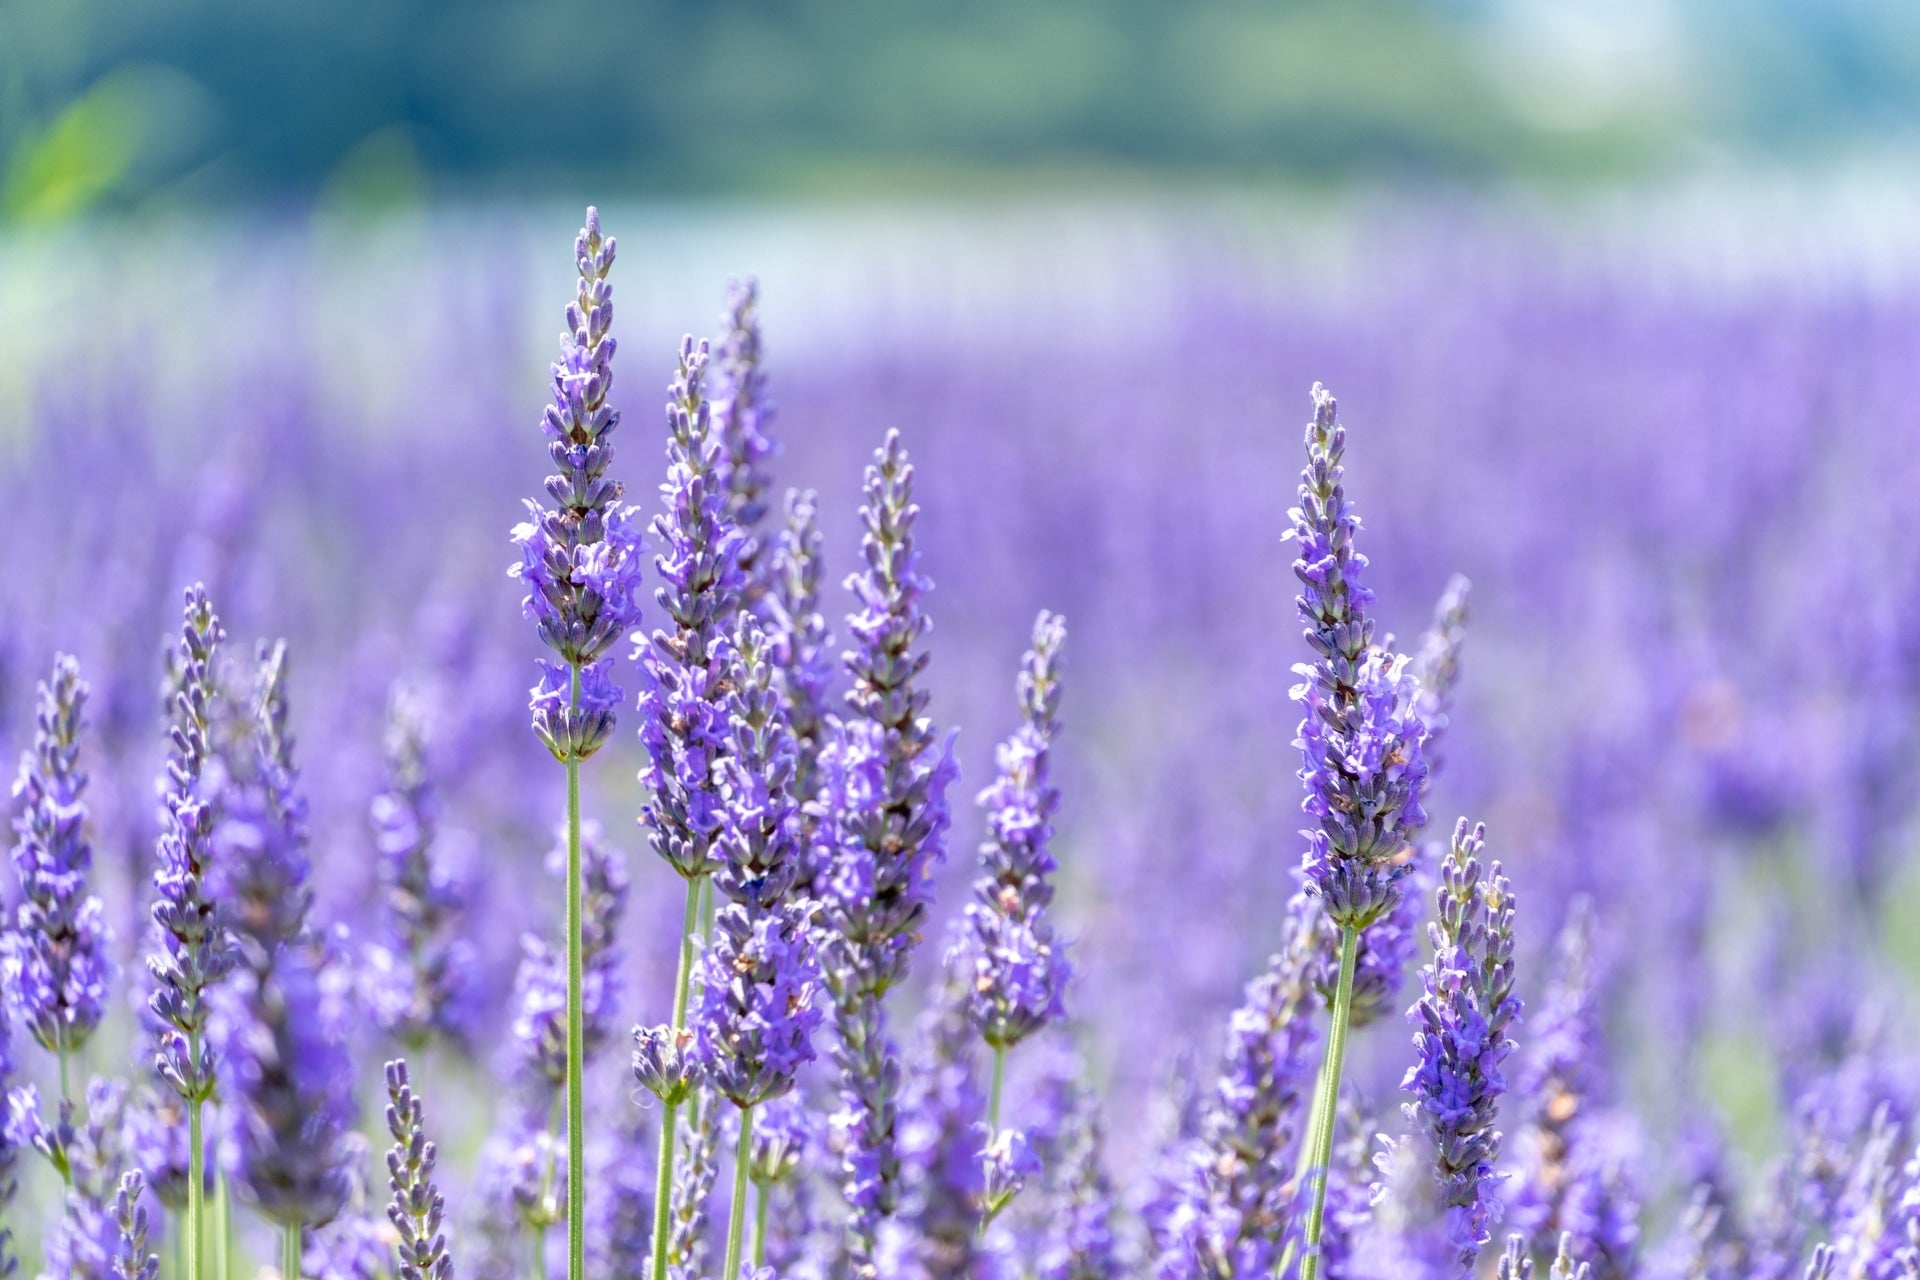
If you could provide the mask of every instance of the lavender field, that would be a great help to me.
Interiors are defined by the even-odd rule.
[[[1920,258],[1910,200],[1883,194],[1813,208],[1733,194],[1617,217],[1475,201],[1438,216],[1381,204],[869,209],[639,206],[537,207],[361,223],[257,216],[133,228],[107,220],[0,237],[0,734],[20,759],[4,905],[0,1276],[631,1277],[1455,1278],[1920,1277],[1920,877]]]

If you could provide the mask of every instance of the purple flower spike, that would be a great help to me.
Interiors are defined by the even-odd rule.
[[[148,1213],[140,1203],[146,1189],[143,1174],[137,1169],[122,1174],[112,1208],[112,1216],[117,1236],[117,1245],[113,1263],[113,1274],[120,1280],[159,1280],[159,1263],[158,1256],[148,1251]]]
[[[993,1047],[1010,1047],[1064,1014],[1063,996],[1071,965],[1055,941],[1046,913],[1053,896],[1051,877],[1058,867],[1048,845],[1060,796],[1050,777],[1051,745],[1059,729],[1059,661],[1067,630],[1061,617],[1042,611],[1016,685],[1025,723],[997,750],[998,777],[978,798],[987,811],[988,837],[981,850],[983,868],[966,909],[967,928],[957,957],[969,973],[969,1012],[978,1031]]]
[[[386,1214],[398,1236],[399,1280],[450,1280],[452,1264],[442,1227],[445,1214],[444,1199],[432,1181],[438,1152],[434,1143],[426,1139],[422,1104],[413,1091],[404,1059],[386,1064],[385,1077],[389,1100],[386,1116],[388,1130],[394,1145],[387,1157],[391,1198]]]
[[[1426,821],[1419,802],[1427,772],[1421,746],[1426,733],[1417,704],[1419,688],[1405,659],[1373,645],[1374,626],[1365,612],[1373,597],[1359,579],[1368,561],[1352,545],[1360,525],[1341,488],[1345,430],[1337,424],[1335,399],[1316,384],[1313,392],[1315,416],[1306,433],[1308,460],[1300,488],[1300,505],[1290,512],[1299,555],[1293,567],[1304,588],[1296,601],[1315,660],[1294,668],[1304,678],[1291,692],[1304,711],[1296,744],[1303,754],[1304,809],[1317,823],[1305,832],[1309,847],[1303,863],[1306,882],[1335,926],[1364,929],[1391,911],[1400,894],[1396,858]]]
[[[542,639],[561,659],[561,665],[545,664],[531,699],[536,733],[561,762],[584,760],[602,745],[611,731],[620,694],[600,660],[609,648],[639,622],[642,529],[635,509],[621,504],[622,486],[606,474],[614,454],[610,441],[620,415],[608,405],[616,340],[610,336],[613,290],[607,278],[615,257],[616,241],[601,236],[597,212],[590,207],[575,246],[579,283],[577,297],[567,306],[560,361],[553,365],[553,398],[541,422],[556,471],[546,479],[545,492],[552,508],[527,501],[529,519],[512,530],[521,558],[508,570],[528,588],[522,608]],[[573,696],[572,675],[580,674],[579,698]]]
[[[751,278],[730,282],[724,323],[726,332],[716,353],[715,421],[722,449],[719,471],[730,521],[742,531],[742,542],[738,560],[744,579],[745,604],[754,608],[767,587],[758,530],[769,511],[765,495],[769,480],[766,464],[779,452],[765,430],[776,413],[768,393],[759,320],[757,281]]]
[[[85,831],[87,774],[80,768],[79,741],[89,689],[74,658],[57,656],[50,681],[41,683],[33,746],[23,757],[13,793],[20,806],[12,857],[22,894],[14,929],[0,938],[8,993],[27,1032],[47,1050],[64,1055],[82,1049],[101,1020],[112,966],[104,951],[108,936],[100,900],[87,891],[93,853]]]
[[[0,1121],[0,1280],[6,1280],[14,1274],[17,1266],[14,1237],[11,1228],[13,1217],[11,1206],[18,1192],[18,1155],[20,1147],[13,1134],[11,1125]],[[10,1097],[15,1065],[11,1055],[10,1003],[0,999],[0,1106]]]
[[[728,752],[722,763],[726,792],[726,815],[718,846],[721,858],[714,875],[716,889],[756,915],[774,909],[792,893],[800,867],[799,803],[794,789],[797,752],[766,638],[748,614],[741,613],[733,647],[728,712],[731,727]]]
[[[1401,1108],[1427,1151],[1455,1276],[1471,1275],[1499,1212],[1498,1188],[1504,1177],[1493,1172],[1502,1137],[1494,1127],[1498,1099],[1508,1086],[1502,1067],[1515,1042],[1508,1037],[1521,1008],[1513,993],[1513,894],[1496,862],[1483,881],[1478,860],[1484,843],[1484,827],[1468,831],[1464,818],[1457,826],[1438,897],[1437,920],[1428,929],[1436,954],[1422,972],[1423,994],[1407,1015],[1415,1027],[1416,1062],[1401,1086],[1416,1099]]]
[[[286,645],[282,642],[261,647],[257,667],[253,715],[243,744],[227,754],[228,775],[223,792],[223,808],[214,838],[220,897],[229,905],[241,962],[257,973],[271,969],[279,950],[302,937],[312,899],[310,861],[307,855],[307,809],[292,754],[293,744],[287,728]]]
[[[831,636],[821,608],[822,539],[817,526],[817,498],[812,492],[789,491],[786,500],[786,524],[772,558],[773,586],[766,600],[767,634],[795,745],[793,795],[806,799],[818,794],[819,758],[827,728],[827,693],[832,677]],[[804,837],[799,882],[809,896],[818,896],[819,869],[814,858],[814,815],[803,811],[800,821]]]
[[[718,914],[706,955],[697,1022],[697,1047],[708,1086],[740,1107],[749,1107],[790,1092],[798,1069],[815,1059],[812,1037],[825,1013],[808,927],[810,909],[795,903],[760,912],[732,903]]]
[[[1418,710],[1428,735],[1423,747],[1429,785],[1442,766],[1438,749],[1449,720],[1459,677],[1461,654],[1466,638],[1471,584],[1465,576],[1453,575],[1435,606],[1433,619],[1413,660],[1413,670],[1419,683]]]
[[[661,550],[655,562],[662,581],[655,598],[672,626],[641,640],[634,656],[643,669],[640,736],[648,758],[640,779],[652,795],[641,813],[655,852],[685,878],[696,879],[712,872],[722,822],[720,766],[729,730],[725,685],[730,661],[729,640],[743,582],[738,562],[742,536],[728,516],[709,404],[703,387],[709,349],[684,338],[667,408],[669,471],[662,489],[666,509],[654,518],[653,531]]]
[[[158,898],[152,910],[159,948],[147,957],[155,982],[149,1005],[158,1024],[156,1068],[162,1081],[190,1104],[211,1098],[215,1085],[212,1048],[208,1040],[208,992],[233,969],[235,956],[222,911],[211,894],[209,885],[217,796],[207,793],[206,776],[211,750],[208,733],[216,695],[210,666],[224,635],[202,588],[195,586],[186,593],[185,616],[176,657],[170,724],[171,747],[162,789],[164,811],[158,843],[155,881]]]

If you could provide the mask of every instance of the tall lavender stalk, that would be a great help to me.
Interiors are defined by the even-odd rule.
[[[1310,1135],[1308,1169],[1313,1182],[1304,1239],[1303,1280],[1318,1275],[1328,1176],[1360,934],[1394,909],[1400,895],[1398,855],[1425,820],[1418,800],[1427,774],[1422,752],[1424,730],[1416,705],[1418,684],[1407,671],[1407,660],[1373,644],[1372,593],[1359,581],[1367,559],[1353,547],[1360,522],[1344,496],[1341,465],[1345,440],[1333,396],[1316,384],[1298,507],[1290,512],[1298,555],[1293,568],[1303,586],[1296,602],[1315,661],[1294,668],[1304,678],[1291,694],[1304,708],[1299,737],[1307,795],[1303,807],[1313,820],[1302,867],[1306,886],[1340,934],[1339,964],[1327,1047]]]
[[[50,680],[40,684],[33,746],[23,757],[13,794],[21,801],[12,858],[23,896],[11,931],[0,938],[11,997],[33,1039],[58,1057],[62,1099],[70,1099],[69,1058],[82,1049],[101,1020],[111,971],[102,903],[87,890],[93,855],[87,835],[86,774],[80,766],[79,739],[89,690],[73,657],[59,655]]]
[[[873,1276],[879,1228],[897,1205],[899,1167],[896,1136],[899,1053],[887,1030],[883,998],[905,975],[930,905],[932,872],[943,861],[949,817],[945,791],[955,775],[951,736],[939,736],[925,713],[929,695],[919,682],[929,658],[920,645],[931,624],[920,603],[930,584],[919,574],[913,535],[912,469],[897,432],[891,432],[867,470],[863,509],[863,569],[846,580],[857,604],[848,621],[855,645],[844,657],[854,683],[847,696],[851,714],[834,720],[820,762],[822,778],[816,839],[825,876],[825,924],[820,941],[825,980],[834,1000],[843,1106],[835,1121],[845,1133],[844,1188],[850,1212],[843,1245],[848,1269],[858,1277]]]
[[[405,1059],[386,1063],[385,1078],[389,1101],[385,1119],[394,1144],[386,1159],[392,1198],[386,1213],[398,1237],[399,1280],[450,1280],[453,1265],[442,1229],[445,1203],[432,1178],[438,1155],[436,1145],[426,1138],[422,1104],[413,1090]]]
[[[117,1245],[113,1262],[115,1275],[121,1280],[159,1280],[159,1260],[147,1249],[148,1226],[147,1211],[140,1203],[145,1190],[144,1176],[139,1170],[131,1170],[122,1175],[112,1208],[112,1215],[117,1235]],[[4,1264],[0,1262],[0,1276],[5,1274]]]
[[[207,1037],[210,991],[230,972],[236,960],[222,910],[211,894],[210,875],[217,797],[207,793],[207,768],[212,752],[209,735],[216,694],[211,666],[224,635],[203,588],[188,589],[178,647],[169,730],[170,751],[162,786],[163,814],[157,849],[156,900],[152,913],[158,946],[147,958],[155,980],[149,1006],[159,1026],[155,1067],[162,1083],[179,1095],[185,1104],[189,1129],[187,1211],[183,1227],[187,1275],[198,1278],[204,1191],[202,1124],[204,1106],[216,1087],[215,1067]]]
[[[771,560],[771,588],[762,605],[768,619],[767,633],[795,748],[793,795],[806,801],[819,793],[819,758],[827,730],[828,689],[832,676],[831,634],[821,609],[822,541],[817,522],[817,496],[811,491],[789,491],[786,497],[785,522]],[[814,835],[818,815],[809,807],[803,807],[798,820],[801,834],[799,888],[807,896],[823,896],[824,868],[820,867]]]
[[[590,206],[574,247],[579,289],[567,307],[560,360],[552,366],[552,402],[543,413],[542,426],[556,470],[545,482],[551,509],[528,501],[530,519],[512,531],[522,559],[509,570],[528,587],[523,610],[561,663],[544,662],[530,701],[535,732],[567,770],[567,1059],[569,1280],[584,1280],[585,1221],[581,905],[579,768],[610,736],[621,694],[611,678],[605,652],[639,620],[640,528],[634,508],[620,504],[622,486],[605,474],[614,456],[610,440],[620,417],[607,403],[612,381],[612,287],[607,278],[616,255],[616,241],[601,234],[598,212]]]
[[[763,560],[759,529],[769,512],[766,491],[770,481],[766,466],[778,450],[766,431],[775,411],[768,393],[758,309],[758,284],[749,277],[729,283],[724,335],[715,353],[715,423],[722,450],[719,469],[729,519],[743,534],[738,559],[743,578],[743,605],[756,611],[769,585],[769,563]]]
[[[707,343],[684,338],[666,406],[669,471],[662,489],[665,508],[653,521],[661,586],[655,596],[670,625],[645,637],[634,654],[643,672],[640,737],[648,759],[640,778],[651,794],[641,813],[653,850],[684,879],[686,895],[670,1024],[637,1030],[636,1074],[663,1102],[655,1213],[654,1275],[666,1275],[675,1184],[674,1157],[681,1106],[693,1093],[687,1010],[694,976],[694,942],[706,879],[714,870],[724,817],[721,766],[727,747],[726,677],[729,667],[729,637],[743,582],[738,562],[742,535],[729,519],[705,378],[710,355]]]

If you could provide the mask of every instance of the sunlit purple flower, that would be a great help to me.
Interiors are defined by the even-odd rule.
[[[735,903],[718,912],[706,952],[697,1020],[697,1047],[708,1087],[740,1107],[750,1107],[788,1093],[800,1068],[815,1059],[812,1038],[826,1011],[808,928],[811,910],[798,904],[757,910]]]

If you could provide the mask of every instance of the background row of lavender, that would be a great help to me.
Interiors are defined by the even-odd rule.
[[[1920,553],[1899,523],[1917,471],[1911,359],[1920,292],[1865,266],[1766,261],[1735,275],[1586,261],[1467,219],[1452,245],[1347,244],[1336,261],[1153,225],[1088,230],[1061,215],[1056,229],[1141,262],[1139,293],[1076,287],[1075,252],[1013,238],[1049,270],[1024,302],[987,282],[869,263],[809,289],[799,249],[754,227],[734,255],[761,270],[779,417],[778,481],[819,488],[831,564],[850,564],[859,468],[887,426],[901,426],[915,455],[935,633],[935,718],[960,726],[964,791],[985,784],[1027,624],[1042,605],[1073,619],[1069,729],[1059,748],[1061,925],[1075,942],[1074,1030],[1112,1114],[1134,1115],[1187,1066],[1204,1074],[1239,987],[1280,940],[1299,844],[1290,666],[1300,658],[1283,530],[1310,382],[1340,387],[1384,621],[1410,639],[1452,570],[1476,582],[1471,650],[1433,809],[1482,815],[1523,899],[1521,992],[1540,1002],[1552,936],[1589,894],[1608,1073],[1624,1111],[1619,1162],[1662,1237],[1721,1139],[1752,1188],[1812,1080],[1842,1060],[1873,1063],[1871,1095],[1906,1110],[1901,909],[1920,660]],[[216,244],[12,246],[33,301],[62,300],[0,365],[15,536],[6,548],[5,725],[25,743],[32,692],[56,647],[76,651],[93,683],[93,828],[110,913],[127,948],[152,840],[160,662],[182,583],[206,579],[234,636],[287,635],[295,655],[291,700],[311,801],[319,917],[373,936],[371,831],[392,685],[419,691],[449,850],[465,856],[484,938],[552,930],[558,902],[524,892],[549,850],[560,788],[524,729],[524,637],[500,535],[530,474],[523,444],[553,292],[519,225],[408,232],[366,245],[248,225]],[[680,327],[718,311],[724,267],[670,219],[623,224],[622,404],[651,408]],[[632,1001],[668,985],[679,901],[655,876],[637,875],[622,949]],[[487,1073],[444,1063],[436,1099],[456,1190],[489,1128]],[[640,851],[631,739],[621,734],[588,794],[612,845]],[[1357,1037],[1358,1075],[1384,1114],[1409,1055],[1404,1025],[1389,1017]],[[623,469],[643,502],[657,455],[650,412],[629,412]],[[477,1008],[510,1011],[513,950],[481,948]],[[1155,1134],[1124,1124],[1109,1153],[1127,1184],[1143,1186]],[[972,859],[955,856],[940,915],[959,909]],[[508,1028],[482,1018],[477,1066],[491,1066]],[[954,849],[970,850],[977,821],[962,809]]]

